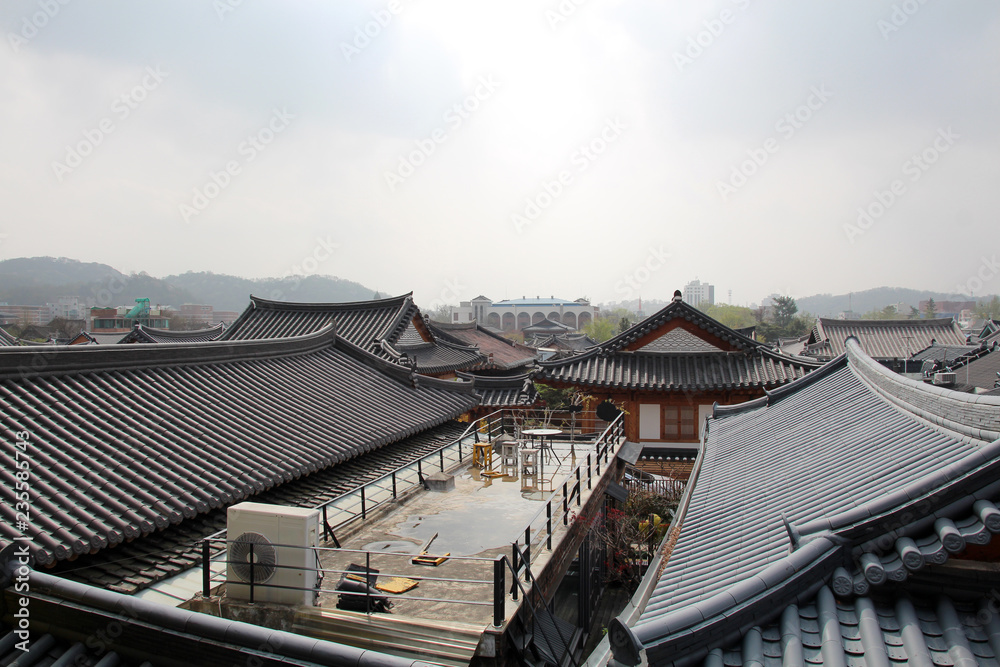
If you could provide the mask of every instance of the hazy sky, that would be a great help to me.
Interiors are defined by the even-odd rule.
[[[744,0],[690,3],[512,0],[169,1],[4,0],[0,5],[0,257],[66,256],[160,276],[194,269],[262,278],[298,271],[341,276],[393,295],[414,290],[419,303],[543,295],[609,301],[631,297],[664,298],[695,276],[716,285],[717,299],[747,304],[775,291],[800,296],[888,285],[947,291],[1000,292],[1000,186],[1000,5],[993,0],[841,0],[821,3]]]

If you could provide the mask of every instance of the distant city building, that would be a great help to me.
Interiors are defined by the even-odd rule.
[[[934,301],[934,317],[945,317],[958,318],[963,310],[974,310],[976,307],[976,301]],[[919,302],[918,307],[921,313],[926,314],[928,310],[930,300],[924,300]]]
[[[0,324],[15,324],[42,325],[48,323],[52,318],[51,313],[51,309],[49,305],[12,305],[4,303],[0,305]]]
[[[599,309],[583,298],[572,301],[555,298],[533,298],[509,299],[494,303],[490,298],[483,296],[479,296],[470,301],[462,302],[452,312],[452,323],[466,323],[474,320],[483,325],[506,331],[518,331],[547,319],[568,326],[572,330],[578,330],[590,323],[598,316]]]
[[[91,326],[91,333],[128,333],[136,323],[149,328],[169,329],[169,311],[159,306],[150,307],[148,299],[136,299],[135,307],[123,306],[104,308],[92,308],[90,312]]]
[[[89,312],[87,305],[83,300],[75,296],[63,296],[57,298],[56,304],[49,304],[50,314],[52,318],[58,317],[69,320],[74,319],[86,319]]]
[[[700,282],[697,278],[684,286],[683,293],[683,301],[694,307],[706,302],[710,305],[714,305],[715,301],[714,296],[714,286],[710,284]]]
[[[183,318],[188,320],[196,324],[210,325],[214,323],[214,309],[212,305],[196,304],[181,304],[179,311],[179,315]]]

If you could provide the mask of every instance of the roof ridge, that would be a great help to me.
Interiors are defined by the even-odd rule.
[[[683,319],[691,322],[715,336],[740,347],[757,348],[765,345],[744,335],[702,312],[681,300],[677,299],[671,301],[658,312],[635,324],[625,331],[596,346],[606,350],[618,349],[636,340],[643,335],[663,325],[679,316]],[[706,328],[703,324],[720,329],[720,333],[715,333]],[[727,336],[735,338],[735,340],[727,340]],[[679,311],[677,315],[673,311]]]
[[[335,323],[331,322],[321,330],[301,336],[271,339],[193,342],[185,341],[170,344],[140,343],[129,345],[57,345],[5,348],[0,353],[0,379],[10,379],[134,369],[149,367],[167,367],[179,365],[211,364],[272,357],[301,355],[323,348],[338,340]]]
[[[916,381],[891,371],[867,355],[863,350],[857,338],[851,336],[846,339],[845,345],[852,372],[870,387],[875,394],[912,418],[921,420],[951,435],[977,443],[992,442],[1000,437],[1000,397],[964,393]],[[962,410],[962,415],[946,414],[945,410]],[[920,399],[932,396],[937,400],[925,401]],[[979,426],[967,425],[975,420]]]
[[[412,297],[413,291],[401,295],[384,299],[379,299],[348,302],[297,302],[276,300],[250,295],[250,303],[251,307],[311,311],[341,309],[376,308],[391,305],[397,302],[401,304]]]

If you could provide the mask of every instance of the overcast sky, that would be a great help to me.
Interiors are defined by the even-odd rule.
[[[818,3],[746,0],[688,3],[610,1],[331,0],[327,2],[6,0],[0,3],[0,257],[65,256],[159,276],[193,270],[263,278],[297,271],[341,276],[393,295],[413,290],[419,303],[543,295],[609,301],[632,297],[665,298],[694,277],[715,284],[717,300],[746,304],[774,292],[803,296],[887,285],[946,291],[1000,292],[1000,223],[1000,5],[993,0],[842,0]]]

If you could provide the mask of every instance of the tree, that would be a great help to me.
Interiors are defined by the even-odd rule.
[[[446,323],[452,323],[452,306],[442,304],[427,314],[430,319],[437,322]]]
[[[628,317],[623,317],[619,320],[618,331],[620,334],[628,330],[632,325]]]
[[[750,327],[759,323],[754,313],[751,309],[744,307],[726,304],[717,304],[711,305],[705,302],[696,307],[710,317],[731,328],[736,329]]]
[[[920,315],[919,311],[916,307],[910,306],[909,320],[910,319],[919,319]]]
[[[602,317],[598,317],[583,327],[583,332],[597,342],[603,342],[613,337],[616,332],[614,323],[609,319]]]
[[[792,297],[788,296],[779,296],[774,298],[774,304],[773,308],[774,314],[774,321],[777,327],[784,329],[791,323],[792,318],[798,311],[797,305]]]
[[[982,300],[978,302],[975,311],[976,317],[986,319],[1000,320],[1000,297],[994,295],[991,300]]]
[[[880,310],[876,309],[862,315],[862,319],[875,320],[890,320],[899,318],[899,314],[894,306],[889,305]]]
[[[927,303],[925,314],[927,319],[934,318],[937,312],[936,305],[934,299],[930,298]]]

